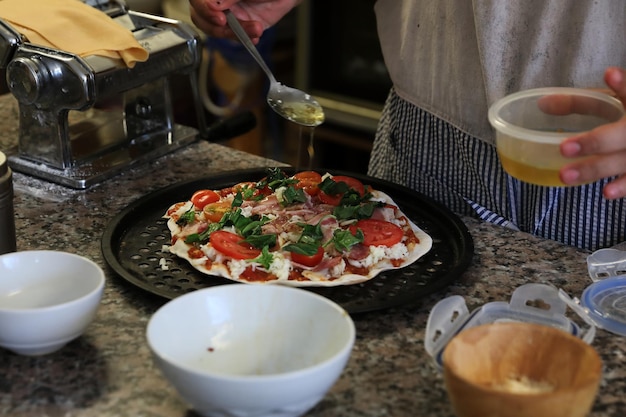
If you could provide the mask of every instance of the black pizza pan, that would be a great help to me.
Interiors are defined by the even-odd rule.
[[[234,282],[224,278],[202,274],[185,261],[164,250],[170,242],[170,234],[163,216],[168,208],[174,203],[188,200],[195,191],[202,188],[217,189],[225,188],[241,182],[257,181],[266,175],[264,168],[232,171],[175,184],[151,193],[132,203],[110,221],[103,234],[101,246],[105,261],[119,277],[138,287],[155,295],[170,299],[198,289]],[[459,278],[472,260],[474,249],[472,237],[461,219],[444,206],[421,194],[402,186],[378,179],[358,174],[330,170],[331,174],[352,176],[391,196],[403,212],[418,226],[433,238],[433,248],[416,262],[404,268],[386,271],[366,282],[352,285],[331,287],[306,287],[308,291],[313,291],[338,303],[350,314],[373,311],[415,303],[425,296],[446,287]],[[296,172],[289,168],[282,168],[290,175]]]

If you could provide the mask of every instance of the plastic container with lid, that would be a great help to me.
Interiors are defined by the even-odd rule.
[[[463,298],[459,296],[448,297],[438,302],[431,311],[427,323],[425,339],[425,349],[435,360],[436,364],[441,367],[443,351],[450,340],[457,334],[466,329],[479,325],[506,321],[527,322],[548,325],[562,330],[582,339],[590,344],[595,336],[595,328],[592,323],[585,320],[589,327],[585,332],[576,322],[569,319],[565,314],[567,310],[567,303],[561,297],[557,288],[546,284],[530,283],[519,287],[513,292],[510,302],[490,302],[476,309],[470,313]]]
[[[563,290],[559,292],[560,297],[573,309],[580,315],[592,322],[595,326],[619,335],[626,335],[626,251],[613,248],[599,249],[587,258],[588,271],[593,283],[584,290],[580,299],[576,298],[570,298]]]
[[[508,95],[493,103],[488,112],[488,118],[496,133],[496,147],[503,169],[517,179],[534,184],[546,186],[566,186],[559,178],[559,171],[562,166],[572,162],[572,159],[563,157],[560,151],[560,145],[563,140],[577,133],[585,132],[606,124],[615,122],[624,116],[624,107],[620,101],[610,95],[584,88],[554,87],[546,87],[521,91]]]

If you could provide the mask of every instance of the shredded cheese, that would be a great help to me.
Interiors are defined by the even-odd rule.
[[[234,278],[238,278],[250,264],[247,261],[243,260],[237,260],[233,259],[228,262],[228,268],[233,277]]]
[[[273,257],[272,261],[270,265],[269,272],[277,276],[279,280],[288,280],[290,272],[292,268],[291,261],[278,252],[274,252],[272,255]]]
[[[162,270],[165,271],[169,270],[169,268],[167,264],[167,260],[164,258],[160,258],[159,261],[159,265]]]
[[[543,381],[535,381],[523,376],[511,376],[502,382],[491,386],[500,391],[504,391],[517,394],[536,394],[550,392],[555,389],[554,385]]]

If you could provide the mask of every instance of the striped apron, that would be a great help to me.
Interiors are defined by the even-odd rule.
[[[465,133],[439,118],[402,99],[392,89],[385,105],[376,136],[368,171],[369,175],[403,185],[433,198],[460,215],[474,216],[490,222],[561,242],[565,244],[591,250],[615,245],[626,240],[626,199],[607,200],[602,197],[602,188],[609,180],[603,180],[589,185],[577,187],[546,187],[533,185],[514,179],[503,171],[494,146]]]

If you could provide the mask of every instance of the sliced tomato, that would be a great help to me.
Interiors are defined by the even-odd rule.
[[[244,242],[241,236],[222,230],[211,233],[209,240],[210,244],[214,247],[214,249],[231,258],[240,260],[247,259],[252,259],[257,257],[261,254],[261,250],[257,249],[250,245]]]
[[[349,229],[352,234],[356,234],[356,231],[359,229],[363,232],[364,238],[363,244],[369,246],[385,246],[389,247],[401,242],[404,232],[399,226],[384,220],[374,219],[363,219],[350,226]]]
[[[220,200],[220,195],[216,192],[212,190],[206,189],[202,189],[204,190],[199,190],[194,193],[191,198],[191,202],[199,209],[203,209],[207,204],[215,202]]]
[[[303,265],[311,267],[318,265],[322,261],[324,254],[324,249],[320,246],[315,254],[308,256],[310,255],[299,254],[291,251],[291,257],[292,261],[297,263]]]
[[[259,194],[263,196],[270,196],[268,195],[272,194],[272,190],[267,186],[262,187],[264,188],[257,189],[258,193]]]
[[[363,183],[359,180],[355,178],[348,176],[342,176],[338,175],[331,178],[337,183],[343,182],[350,188],[358,192],[361,197],[365,195],[365,187]],[[319,193],[319,197],[322,202],[326,204],[339,205],[343,196],[343,193],[332,195],[326,193],[322,191]]]
[[[213,222],[218,222],[221,220],[225,213],[231,211],[231,203],[227,201],[218,201],[213,203],[207,204],[203,209],[204,216],[206,220]]]
[[[322,175],[314,171],[303,171],[295,174],[293,176],[294,179],[298,180],[298,183],[294,184],[295,188],[303,189],[303,191],[310,195],[316,195],[320,192],[318,186],[322,181]]]
[[[321,202],[327,204],[331,205],[338,206],[343,196],[343,194],[333,195],[326,194],[325,192],[321,191],[318,195],[320,199]]]

